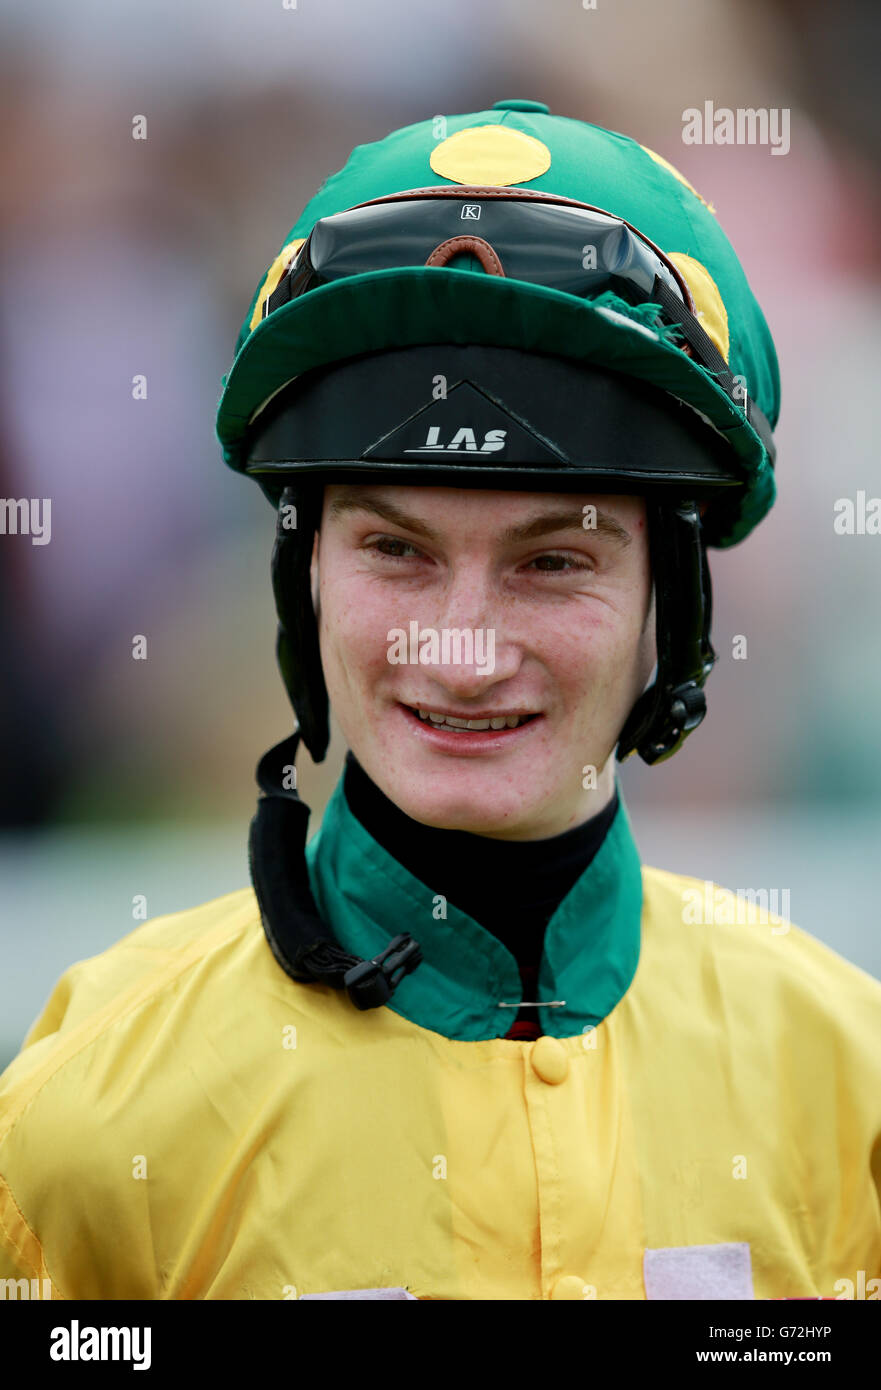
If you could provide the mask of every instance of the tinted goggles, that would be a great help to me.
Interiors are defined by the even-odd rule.
[[[724,358],[697,321],[693,296],[677,267],[653,242],[626,221],[598,208],[557,195],[525,190],[453,186],[415,189],[371,200],[317,221],[273,292],[263,302],[263,317],[313,289],[365,272],[414,266],[454,267],[457,257],[475,256],[486,273],[532,283],[590,300],[608,290],[631,304],[657,303],[663,322],[680,330],[683,351],[713,373],[722,388],[757,429],[773,461],[775,453],[769,424],[733,377]]]
[[[317,221],[281,284],[267,302],[264,313],[318,286],[367,271],[425,265],[454,265],[458,255],[475,254],[487,273],[530,282],[583,297],[611,289],[635,303],[647,302],[658,276],[691,311],[694,307],[688,289],[674,265],[645,238],[620,219],[596,209],[558,198],[500,194],[498,190],[457,189],[419,190],[378,199]]]

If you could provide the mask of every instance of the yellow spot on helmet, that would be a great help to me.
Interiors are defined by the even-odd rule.
[[[464,128],[441,142],[433,149],[430,159],[431,168],[437,174],[460,184],[503,186],[528,182],[546,172],[551,163],[550,150],[542,141],[525,133],[496,124]]]
[[[708,211],[715,215],[716,210],[693,186],[678,169],[657,153],[642,144],[640,147],[657,163],[671,174],[686,187],[707,207]]]

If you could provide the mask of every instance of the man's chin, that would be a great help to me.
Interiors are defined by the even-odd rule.
[[[393,788],[389,797],[412,819],[429,827],[495,838],[529,839],[542,837],[542,832],[534,828],[538,820],[537,809],[523,806],[505,808],[488,804],[482,807],[473,796],[464,801],[458,796],[443,798],[435,795],[430,797],[409,794],[398,797]]]

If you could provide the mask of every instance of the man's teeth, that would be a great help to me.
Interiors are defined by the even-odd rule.
[[[427,720],[437,725],[442,725],[459,730],[485,730],[490,728],[497,730],[504,728],[514,728],[527,721],[530,716],[503,716],[487,719],[473,719],[469,720],[443,715],[418,708],[417,713],[422,720]]]

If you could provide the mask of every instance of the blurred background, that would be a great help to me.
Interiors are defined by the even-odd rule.
[[[881,11],[847,0],[830,13],[815,0],[598,0],[594,9],[571,0],[447,0],[441,13],[430,0],[272,0],[258,7],[243,0],[92,0],[36,6],[0,4],[0,497],[53,499],[51,543],[0,534],[0,1068],[12,1058],[62,970],[139,926],[132,900],[143,894],[148,916],[183,909],[248,884],[246,845],[257,757],[290,731],[292,717],[274,661],[275,620],[268,574],[275,515],[255,485],[224,468],[212,428],[222,383],[250,297],[305,203],[354,148],[402,125],[522,96],[633,136],[672,162],[714,206],[764,310],[779,350],[783,405],[777,438],[779,503],[747,544],[712,556],[716,650],[706,723],[667,765],[624,764],[620,778],[644,862],[737,887],[790,890],[790,918],[870,973],[881,976],[881,623],[881,536],[834,533],[835,499],[881,496],[878,370],[881,121],[874,86]],[[791,110],[790,152],[780,157],[767,146],[684,145],[683,111],[713,105]],[[317,824],[345,753],[337,730],[324,765],[300,753],[300,788]],[[146,116],[148,139],[132,140],[132,119]],[[134,636],[147,637],[147,660],[132,660]],[[147,399],[132,398],[134,374],[146,375]],[[734,637],[747,636],[747,660],[732,659]]]

